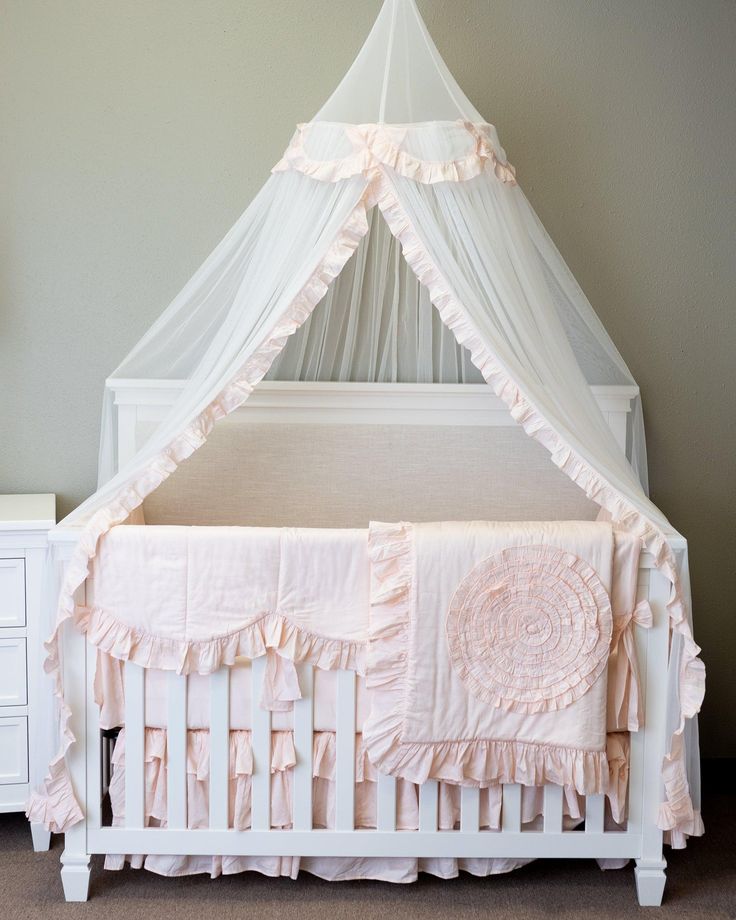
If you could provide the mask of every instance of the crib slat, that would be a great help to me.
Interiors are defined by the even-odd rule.
[[[103,796],[109,787],[108,768],[106,739],[102,739],[99,723],[99,709],[94,700],[94,682],[88,678],[85,682],[87,695],[86,715],[87,795],[86,822],[88,829],[95,830],[101,828],[102,814],[101,805]],[[86,674],[91,675],[96,673],[98,651],[89,641],[86,645]]]
[[[210,758],[209,781],[209,828],[214,829],[227,829],[229,822],[228,808],[229,794],[229,690],[230,671],[228,667],[223,667],[210,675]]]
[[[558,833],[562,831],[563,813],[563,790],[561,786],[548,784],[544,786],[544,797],[543,806],[544,810],[543,823],[543,828],[545,833]]]
[[[293,776],[293,825],[295,830],[311,830],[313,826],[312,803],[313,773],[313,693],[314,673],[311,664],[302,663],[297,667],[300,690],[303,698],[294,702],[294,739],[296,754],[296,763]]]
[[[133,829],[139,829],[144,827],[145,792],[144,781],[145,706],[145,672],[143,668],[127,660],[124,666],[125,698],[125,827]]]
[[[377,787],[377,829],[380,831],[396,831],[396,778],[379,773]]]
[[[502,831],[517,833],[521,831],[521,796],[522,788],[520,784],[503,784],[502,789]]]
[[[270,829],[271,821],[270,813],[271,797],[271,713],[260,706],[262,689],[266,670],[266,657],[262,656],[252,660],[252,739],[253,761],[252,792],[252,816],[251,823],[252,829],[261,831]]]
[[[601,794],[595,795],[587,795],[585,809],[585,833],[602,833],[604,829],[605,796]]]
[[[476,787],[461,787],[461,817],[460,824],[461,832],[466,833],[473,833],[478,832],[479,828],[480,814],[480,789]]]
[[[419,799],[419,830],[425,832],[432,832],[437,830],[438,818],[438,802],[439,798],[438,794],[439,786],[437,780],[428,780],[420,786]]]
[[[336,800],[335,823],[336,831],[354,830],[355,778],[355,735],[356,713],[356,691],[355,672],[340,669],[337,673],[336,764]]]
[[[185,829],[187,824],[187,676],[170,671],[168,675],[167,726],[167,821],[170,828]]]

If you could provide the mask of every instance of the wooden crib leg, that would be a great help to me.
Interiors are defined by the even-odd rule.
[[[50,833],[43,824],[34,822],[30,824],[34,851],[38,852],[43,851],[48,851],[50,848]]]
[[[65,848],[61,857],[62,868],[61,875],[65,898],[67,902],[82,902],[88,899],[90,868],[90,856],[86,851],[86,825],[84,820],[66,832],[65,839]]]
[[[661,906],[666,880],[665,870],[667,861],[655,861],[640,859],[636,861],[635,876],[638,901],[640,906]]]

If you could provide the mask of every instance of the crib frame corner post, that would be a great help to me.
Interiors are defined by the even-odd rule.
[[[70,727],[77,741],[66,752],[66,761],[76,797],[84,816],[82,820],[66,831],[64,849],[61,856],[61,878],[66,902],[79,902],[88,900],[90,869],[90,855],[88,851],[87,828],[88,801],[87,796],[87,697],[88,693],[87,668],[87,639],[70,624],[66,624],[62,632],[64,691],[66,700],[71,710]],[[74,601],[83,605],[85,589],[82,585]]]
[[[671,585],[663,574],[652,567],[650,571],[648,598],[653,614],[653,625],[642,639],[645,644],[644,670],[645,721],[643,732],[643,747],[640,814],[641,818],[641,851],[635,867],[635,881],[639,906],[661,906],[666,880],[666,862],[663,851],[663,833],[658,824],[659,807],[663,797],[662,764],[665,752],[666,732],[666,694],[662,691],[667,685],[669,661],[669,618],[667,608]]]

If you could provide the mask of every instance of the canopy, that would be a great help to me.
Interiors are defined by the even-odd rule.
[[[413,0],[386,0],[366,43],[337,90],[311,122],[299,125],[288,149],[259,194],[174,301],[111,376],[186,381],[171,411],[136,456],[120,470],[114,470],[114,409],[109,391],[104,399],[99,490],[61,524],[79,526],[80,535],[61,590],[58,622],[75,618],[73,593],[84,582],[100,536],[130,515],[206,439],[216,421],[244,403],[266,374],[295,379],[487,381],[523,429],[549,451],[552,461],[618,524],[639,535],[673,586],[669,607],[672,630],[670,713],[672,734],[664,770],[666,794],[659,821],[677,843],[701,828],[697,801],[695,721],[703,693],[703,668],[691,634],[687,575],[671,546],[677,534],[646,495],[646,462],[640,411],[635,412],[624,457],[591,392],[590,384],[634,383],[629,370],[523,194],[493,126],[483,120],[452,78],[430,37]],[[56,639],[49,645],[51,670],[59,663]],[[691,740],[690,776],[686,772],[686,734]]]

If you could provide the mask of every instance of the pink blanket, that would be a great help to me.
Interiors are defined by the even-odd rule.
[[[148,716],[155,715],[155,687],[163,669],[192,672],[190,696],[206,701],[206,675],[222,664],[235,665],[233,687],[242,675],[247,691],[233,709],[233,728],[250,728],[249,669],[237,666],[241,657],[270,656],[261,704],[284,715],[283,729],[290,728],[290,705],[300,694],[292,661],[304,659],[327,671],[349,666],[363,672],[369,636],[371,641],[370,694],[363,694],[359,725],[371,707],[366,733],[368,754],[380,769],[421,783],[426,778],[483,785],[506,781],[570,784],[583,793],[605,788],[606,668],[610,649],[612,669],[608,689],[608,730],[635,729],[640,717],[631,623],[643,620],[634,604],[639,553],[636,539],[612,532],[609,524],[554,522],[525,524],[372,525],[370,531],[249,528],[120,526],[105,535],[94,563],[87,620],[88,637],[100,650],[96,692],[105,725],[123,721],[121,661],[131,659],[150,669]],[[493,643],[484,645],[484,592],[511,578],[517,592],[542,577],[550,614],[540,634],[531,618],[524,657],[518,657],[505,620],[497,620]],[[327,715],[319,726],[329,731],[334,725],[334,694],[326,690],[316,699]],[[207,727],[207,711],[189,727]],[[164,717],[146,719],[149,726],[165,725]],[[523,669],[544,665],[536,677]]]
[[[429,778],[476,786],[507,782],[571,784],[581,794],[604,792],[607,786],[606,739],[607,667],[613,632],[611,604],[614,541],[610,524],[589,522],[513,523],[476,522],[432,524],[371,524],[369,539],[372,580],[367,684],[372,693],[370,714],[363,730],[368,757],[382,771],[420,784]]]

